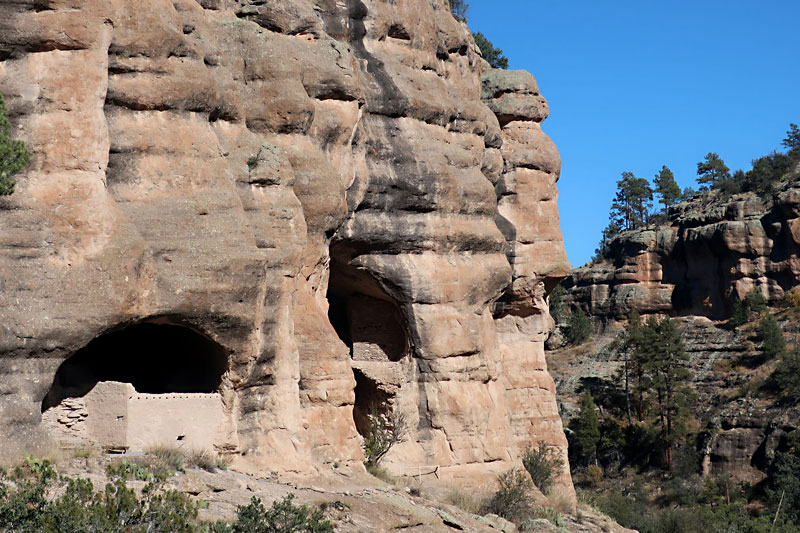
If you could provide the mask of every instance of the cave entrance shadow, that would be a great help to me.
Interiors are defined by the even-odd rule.
[[[224,374],[228,366],[228,353],[222,346],[203,334],[174,320],[158,318],[115,329],[97,337],[70,357],[58,368],[51,386],[44,398],[41,407],[42,412],[58,405],[65,399],[83,397],[99,382],[112,381],[129,383],[140,393],[154,394],[173,393],[212,393],[218,391]]]
[[[353,415],[356,428],[363,437],[370,432],[370,417],[377,416],[391,418],[395,397],[400,384],[387,382],[386,376],[398,374],[395,367],[410,353],[405,319],[397,302],[368,273],[349,266],[347,261],[337,257],[337,249],[332,246],[331,253],[332,257],[327,297],[329,304],[328,317],[338,336],[350,348],[351,364],[356,382]]]

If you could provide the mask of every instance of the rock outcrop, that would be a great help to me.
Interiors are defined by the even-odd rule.
[[[660,313],[726,318],[730,315],[734,301],[756,288],[771,302],[779,302],[785,293],[800,282],[800,184],[794,179],[781,185],[770,198],[761,198],[753,193],[739,194],[725,201],[700,198],[672,207],[666,224],[622,233],[609,243],[610,252],[606,260],[576,269],[565,282],[571,301],[592,315],[606,319],[623,319],[633,308],[643,314]]]
[[[485,479],[517,462],[524,447],[541,440],[566,448],[542,345],[552,325],[545,301],[550,288],[568,272],[556,210],[559,153],[539,126],[549,112],[531,74],[490,70],[478,54],[467,28],[452,17],[446,0],[291,0],[264,3],[246,0],[18,1],[0,3],[0,90],[7,100],[16,136],[26,142],[33,156],[13,196],[0,200],[0,426],[6,450],[47,439],[41,413],[103,381],[131,382],[139,393],[220,393],[228,433],[220,447],[245,467],[308,474],[333,464],[361,466],[361,439],[372,413],[397,422],[401,440],[383,460],[394,473],[452,479]],[[568,472],[560,483],[571,492]]]

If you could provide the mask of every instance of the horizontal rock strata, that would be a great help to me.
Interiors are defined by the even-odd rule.
[[[643,314],[664,313],[724,318],[730,316],[733,303],[754,289],[760,291],[769,302],[780,302],[785,293],[800,282],[800,187],[796,178],[781,185],[770,198],[760,198],[752,193],[741,194],[724,201],[699,198],[673,207],[667,223],[648,228],[624,232],[610,242],[610,252],[604,260],[576,269],[565,282],[571,301],[593,315],[611,320],[624,318],[633,308]]]

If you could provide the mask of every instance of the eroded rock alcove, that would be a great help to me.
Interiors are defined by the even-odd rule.
[[[223,378],[228,366],[228,355],[224,348],[204,335],[171,319],[158,318],[116,328],[97,337],[61,364],[42,402],[43,424],[60,445],[73,448],[98,444],[106,451],[125,452],[139,452],[159,446],[175,446],[222,451],[232,446],[222,428],[230,423],[230,409],[225,410],[220,393]]]

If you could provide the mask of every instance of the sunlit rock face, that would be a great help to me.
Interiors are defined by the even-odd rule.
[[[734,301],[743,299],[752,289],[761,292],[770,303],[779,303],[788,291],[800,282],[800,171],[796,168],[791,179],[777,185],[774,193],[763,199],[752,193],[738,194],[726,200],[709,201],[701,198],[672,207],[667,223],[620,234],[610,244],[610,254],[606,260],[576,269],[565,282],[571,301],[603,320],[624,319],[633,308],[642,314],[665,313],[677,315],[697,315],[716,319],[730,317]]]
[[[154,394],[209,394],[207,383],[218,383],[226,437],[213,445],[235,456],[242,467],[313,475],[336,465],[362,468],[361,437],[373,417],[395,421],[401,438],[382,463],[397,474],[431,474],[431,480],[491,480],[496,472],[518,465],[523,448],[541,441],[567,448],[542,347],[552,325],[545,301],[550,288],[568,272],[556,207],[560,160],[555,146],[539,127],[549,111],[530,73],[492,71],[479,55],[465,25],[452,18],[446,0],[256,2],[241,0],[51,0],[0,4],[0,90],[6,98],[17,136],[28,144],[33,157],[13,196],[0,200],[0,384],[0,424],[9,449],[45,439],[42,412],[54,407],[47,398],[76,397],[99,382],[137,382]],[[197,363],[189,380],[172,361],[215,360],[221,352],[226,366]],[[177,372],[175,380],[153,381],[165,365]],[[569,493],[572,484],[566,471],[559,481]]]

